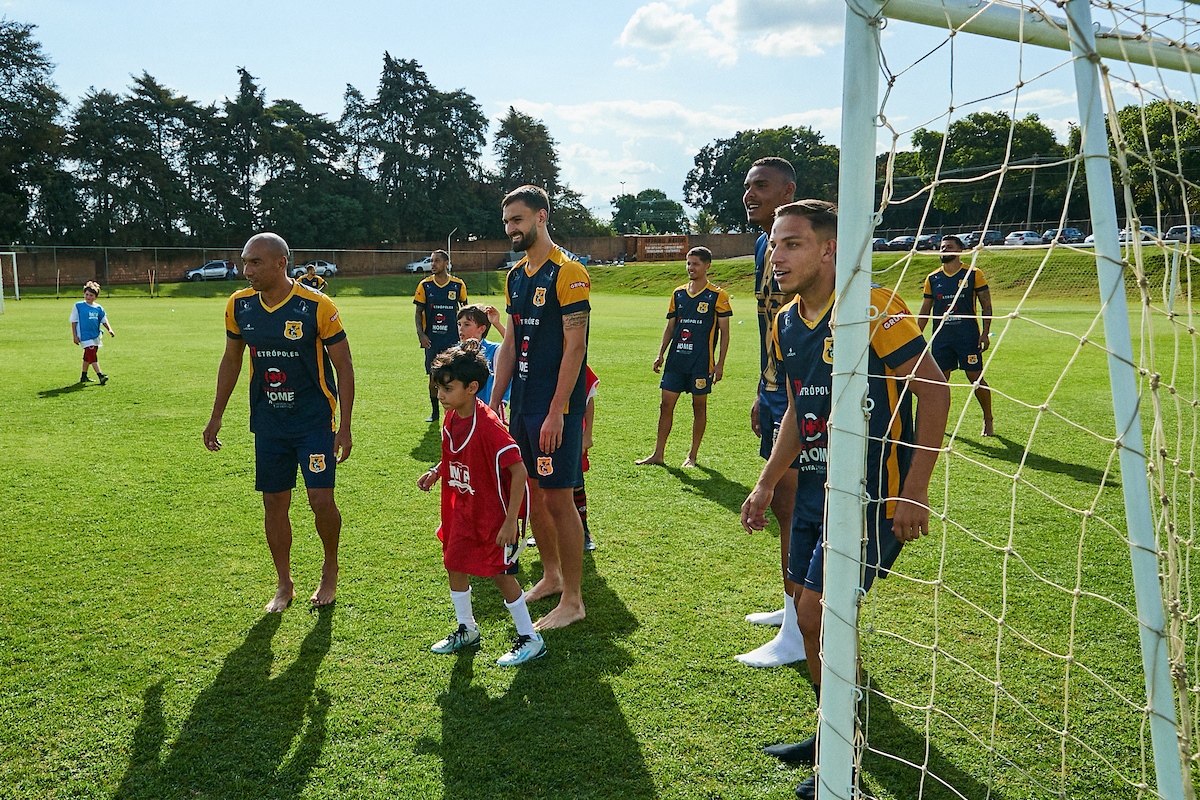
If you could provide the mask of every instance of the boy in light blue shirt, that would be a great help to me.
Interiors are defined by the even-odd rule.
[[[84,287],[84,300],[76,303],[72,308],[70,319],[73,340],[75,344],[84,347],[80,383],[90,382],[88,375],[89,364],[94,370],[101,385],[107,384],[108,376],[101,371],[98,365],[98,349],[102,344],[102,328],[115,338],[115,332],[108,321],[103,307],[96,303],[100,286],[94,281],[88,281]]]

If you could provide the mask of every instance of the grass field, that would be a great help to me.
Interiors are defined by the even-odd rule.
[[[601,379],[589,488],[590,524],[600,548],[584,560],[587,621],[548,635],[549,657],[517,671],[494,666],[512,631],[496,590],[477,581],[475,605],[485,642],[475,655],[434,656],[427,647],[450,631],[454,618],[435,537],[436,497],[415,490],[414,479],[438,457],[438,428],[421,422],[429,410],[405,278],[341,283],[338,300],[353,349],[358,386],[353,457],[340,469],[338,497],[345,518],[338,603],[315,616],[298,603],[283,615],[262,615],[275,580],[262,535],[243,382],[225,419],[223,452],[205,452],[199,437],[211,407],[226,285],[187,286],[153,300],[117,292],[103,302],[119,335],[100,351],[110,384],[77,386],[79,351],[69,343],[67,299],[12,300],[0,320],[3,515],[6,545],[0,556],[0,798],[491,798],[783,798],[808,773],[778,768],[758,747],[810,733],[816,721],[804,667],[752,671],[731,659],[774,634],[743,622],[744,613],[779,607],[777,536],[742,533],[736,514],[762,466],[746,420],[758,364],[747,261],[716,265],[735,295],[732,347],[725,381],[715,388],[700,468],[637,468],[631,462],[652,450],[658,393],[650,364],[657,350],[669,288],[681,282],[680,271],[597,269],[589,361]],[[1112,420],[1102,350],[1084,347],[1063,386],[1053,389],[1078,344],[1017,320],[1003,334],[1003,356],[988,366],[991,383],[1015,399],[998,401],[998,439],[979,438],[979,409],[955,389],[953,452],[944,459],[937,491],[952,523],[904,552],[896,578],[880,583],[865,608],[864,666],[872,687],[864,784],[879,798],[917,797],[923,761],[967,798],[1132,797],[1143,774],[1142,684],[1116,466],[1106,445],[1031,407],[1047,403],[1110,437]],[[301,598],[315,585],[321,555],[308,510],[296,501],[293,565]],[[1044,325],[1082,333],[1095,311],[1057,298],[1036,308]],[[682,461],[691,414],[681,403],[667,461]],[[523,583],[540,574],[535,553],[522,568]],[[930,781],[924,797],[953,797]],[[1086,527],[1070,509],[1095,509]]]

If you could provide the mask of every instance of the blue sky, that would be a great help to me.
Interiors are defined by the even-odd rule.
[[[235,91],[239,65],[256,75],[269,100],[293,98],[310,111],[339,117],[346,83],[373,97],[384,52],[418,61],[439,89],[462,88],[475,96],[493,123],[512,105],[545,121],[558,143],[563,176],[597,214],[610,215],[609,199],[622,191],[657,188],[682,201],[682,182],[699,147],[740,130],[786,124],[810,125],[838,144],[841,88],[843,3],[838,0],[661,0],[646,2],[432,2],[272,0],[158,0],[0,0],[0,15],[39,26],[34,33],[56,65],[55,82],[73,104],[90,88],[124,90],[142,70],[199,102],[217,101]],[[1020,60],[1015,45],[959,36],[954,71],[945,47],[904,75],[884,109],[906,148],[912,127],[943,129],[951,97],[962,113],[977,110],[1034,111],[1061,134],[1076,116],[1065,53],[1028,53]],[[892,21],[884,33],[893,70],[915,61],[945,39],[944,33]],[[1049,68],[1050,73],[1031,82],[1018,97],[997,94]]]

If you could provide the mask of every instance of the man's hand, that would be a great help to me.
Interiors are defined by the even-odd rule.
[[[336,462],[340,464],[348,458],[352,449],[352,438],[350,430],[348,426],[341,426],[335,434],[334,447],[334,453],[336,458]]]
[[[562,443],[562,434],[564,423],[563,413],[548,413],[539,434],[539,449],[546,454],[554,453]]]
[[[756,437],[761,438],[762,434],[759,410],[759,398],[757,392],[750,410],[750,422],[752,430]]]
[[[743,528],[749,533],[765,529],[768,524],[766,513],[773,498],[774,488],[768,488],[757,484],[742,506],[741,521]]]
[[[990,346],[990,338],[988,333],[981,333],[979,340],[979,350],[982,352],[987,350]]]
[[[906,497],[903,493],[898,500],[892,523],[894,536],[902,543],[914,541],[929,532],[929,517],[928,498],[926,494],[916,497]]]
[[[653,363],[652,369],[654,373],[659,373],[664,361],[663,356],[660,354]]]
[[[212,417],[202,433],[203,441],[207,449],[211,451],[219,451],[222,446],[217,435],[222,425],[222,419],[219,417]]]
[[[723,377],[723,364],[718,364],[715,368],[715,370],[712,374],[712,383],[714,384],[721,381]]]
[[[489,305],[484,308],[485,313],[491,325],[494,326],[498,324],[500,320],[500,311],[494,306]]]
[[[431,341],[429,337],[423,332],[418,332],[418,336],[419,340],[420,348],[424,349],[428,349],[431,345]]]

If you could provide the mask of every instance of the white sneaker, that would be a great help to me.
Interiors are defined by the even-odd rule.
[[[806,659],[806,655],[803,640],[798,628],[789,635],[781,628],[780,632],[769,642],[747,653],[734,656],[736,660],[749,666],[759,668],[781,666]]]
[[[457,629],[447,637],[431,646],[431,652],[441,654],[450,654],[466,647],[477,646],[480,642],[480,635],[478,627],[471,628],[461,623]]]
[[[760,612],[748,614],[745,618],[747,622],[754,624],[778,627],[782,625],[784,618],[784,608],[770,612]]]
[[[547,651],[542,637],[536,633],[531,636],[521,635],[516,638],[512,649],[497,660],[498,666],[518,666],[530,661],[543,657]]]

